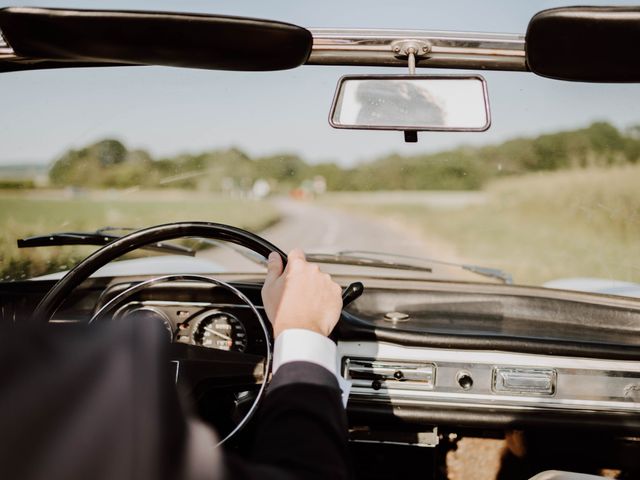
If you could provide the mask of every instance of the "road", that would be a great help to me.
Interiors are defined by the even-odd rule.
[[[295,247],[301,247],[305,252],[324,253],[333,253],[345,250],[359,250],[392,253],[419,257],[444,258],[451,260],[451,250],[438,242],[429,242],[421,235],[400,225],[392,219],[381,219],[326,207],[307,201],[298,201],[286,198],[282,198],[274,201],[281,214],[281,220],[275,225],[261,232],[259,234],[286,252]],[[198,254],[224,265],[229,271],[256,271],[256,265],[229,250],[217,248]],[[434,269],[435,274],[461,276],[459,269],[442,268]],[[353,267],[333,268],[331,273],[353,272]],[[377,274],[389,274],[388,270],[375,269]],[[410,272],[402,272],[404,276],[416,276]]]

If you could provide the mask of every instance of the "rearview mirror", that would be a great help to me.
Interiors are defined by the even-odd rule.
[[[330,125],[335,128],[356,129],[417,131],[486,131],[490,125],[490,113],[485,79],[479,76],[369,75],[364,76],[344,76],[339,81],[334,98],[329,119]]]

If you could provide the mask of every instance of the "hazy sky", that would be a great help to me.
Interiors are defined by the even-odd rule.
[[[348,73],[406,73],[401,69],[302,67],[293,71],[262,73],[221,72],[154,67],[131,67],[127,68],[74,69],[3,74],[0,78],[0,164],[50,161],[69,147],[78,147],[107,136],[121,139],[130,147],[145,148],[156,156],[236,146],[256,155],[286,151],[297,153],[312,161],[332,160],[347,164],[393,152],[418,153],[467,144],[491,143],[511,137],[586,125],[602,118],[622,127],[640,123],[640,85],[602,85],[571,83],[540,78],[528,73],[486,72],[493,119],[491,130],[483,133],[422,133],[418,144],[404,144],[401,133],[333,130],[326,120],[338,77]],[[391,2],[322,0],[314,2],[292,1],[107,1],[45,1],[27,2],[17,0],[3,5],[20,5],[203,12],[268,18],[290,22],[307,27],[354,27],[428,29],[523,33],[531,16],[538,10],[577,2],[521,1],[480,2],[476,0]],[[446,73],[442,70],[420,69],[418,73]],[[633,3],[617,0],[615,4]]]

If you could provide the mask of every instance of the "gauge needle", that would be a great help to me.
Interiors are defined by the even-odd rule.
[[[233,341],[232,338],[215,330],[210,327],[204,327],[204,330],[215,335],[219,336],[219,337],[229,341]]]

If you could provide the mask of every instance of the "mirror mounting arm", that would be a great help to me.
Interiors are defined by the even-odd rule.
[[[427,57],[431,49],[430,43],[422,40],[404,40],[392,43],[392,48],[397,57],[403,58],[407,56],[409,73],[411,75],[416,75],[416,58]],[[406,130],[404,133],[404,139],[405,143],[417,143],[418,139],[417,130]]]

